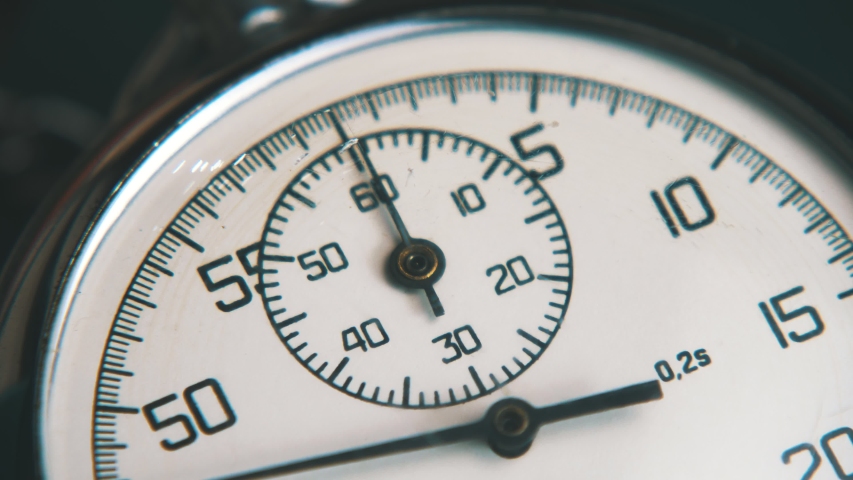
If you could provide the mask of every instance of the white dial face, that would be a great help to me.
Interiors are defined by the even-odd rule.
[[[308,478],[731,478],[847,478],[853,471],[853,281],[853,245],[842,225],[853,223],[853,180],[838,158],[799,125],[747,90],[687,61],[596,34],[487,23],[423,23],[393,25],[350,34],[274,60],[197,110],[155,147],[119,190],[89,235],[68,278],[50,338],[41,392],[40,433],[44,473],[59,478],[193,478],[286,475]]]

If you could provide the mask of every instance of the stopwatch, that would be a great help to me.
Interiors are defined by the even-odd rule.
[[[853,150],[842,110],[798,91],[796,82],[772,76],[760,59],[732,58],[682,32],[596,10],[545,4],[389,7],[383,16],[344,9],[312,34],[299,33],[179,99],[152,107],[156,118],[145,117],[103,146],[55,211],[5,304],[7,319],[40,317],[43,322],[10,321],[5,338],[42,334],[37,352],[22,352],[7,339],[3,349],[33,364],[31,433],[35,474],[51,478],[590,478],[827,479],[853,477],[853,318]],[[278,20],[283,12],[259,8],[242,27]],[[46,301],[20,300],[37,291]],[[6,377],[24,367],[8,364]]]

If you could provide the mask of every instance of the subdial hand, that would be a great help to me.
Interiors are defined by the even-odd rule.
[[[663,395],[659,381],[654,380],[543,407],[534,407],[522,400],[514,398],[503,399],[493,404],[482,419],[473,423],[372,445],[242,473],[222,478],[223,480],[261,478],[277,475],[283,475],[341,464],[470,440],[486,441],[498,455],[508,458],[513,458],[523,455],[530,447],[541,425],[662,399]]]
[[[446,267],[446,263],[444,255],[440,248],[432,242],[422,239],[412,238],[373,164],[366,151],[360,144],[356,144],[356,148],[371,177],[371,185],[378,196],[380,201],[386,208],[401,238],[401,243],[392,251],[388,265],[393,278],[403,286],[424,290],[425,294],[436,317],[444,315],[445,310],[433,286],[442,276]]]

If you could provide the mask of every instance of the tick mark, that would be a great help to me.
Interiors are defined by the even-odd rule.
[[[409,96],[412,109],[416,111],[418,110],[418,106],[417,102],[412,85],[412,83],[407,83],[407,88]]]
[[[333,383],[337,377],[343,370],[349,361],[349,357],[344,357],[339,363],[331,374],[328,379],[329,383]]]
[[[107,373],[109,374],[130,377],[134,376],[133,372],[123,370],[108,368],[103,368],[101,369],[102,373]]]
[[[366,99],[374,120],[379,120],[379,115],[371,95],[372,94],[368,93],[365,96]]]
[[[527,332],[522,329],[518,329],[517,332],[521,337],[529,341],[541,349],[546,348],[546,344]]]
[[[421,158],[425,163],[428,159],[429,153],[429,146],[430,132],[424,132],[422,135],[422,143]]]
[[[103,405],[96,405],[95,411],[106,413],[125,414],[138,414],[140,409],[133,407],[115,406]]]
[[[143,342],[143,339],[139,337],[127,334],[121,332],[113,331],[111,334],[125,339],[137,342]]]
[[[251,151],[252,157],[260,157],[263,161],[271,170],[275,171],[276,167],[275,166],[270,159],[264,152],[259,149],[261,148],[256,148]]]
[[[537,277],[538,280],[552,281],[563,282],[568,282],[570,277],[564,276],[545,274],[538,274]]]
[[[687,127],[685,135],[683,138],[683,143],[688,143],[694,132],[696,127],[699,122],[699,117],[693,116],[692,117],[689,122],[689,126]]]
[[[809,234],[821,225],[831,218],[829,214],[824,214],[821,218],[815,221],[804,230],[804,234]]]
[[[131,300],[146,307],[153,309],[157,309],[157,305],[153,303],[132,295],[127,294],[126,297],[127,300]]]
[[[144,265],[154,269],[170,277],[174,277],[174,273],[167,269],[154,263],[149,260],[145,260],[143,263]]]
[[[654,106],[651,111],[648,122],[647,123],[647,128],[651,128],[657,116],[658,112],[660,108],[660,102],[659,100],[655,100]]]
[[[610,107],[609,114],[610,116],[614,116],[619,104],[619,102],[622,96],[622,91],[621,89],[617,89],[615,94],[613,95],[613,99]]]
[[[291,189],[286,193],[305,205],[311,208],[316,208],[316,204],[311,200],[295,191]]]
[[[800,194],[804,191],[801,186],[797,185],[797,187],[793,189],[791,193],[786,196],[782,201],[780,201],[778,205],[780,208],[783,207]]]
[[[482,177],[484,181],[488,181],[494,173],[498,167],[501,162],[505,159],[499,155],[490,165]]]
[[[240,182],[235,178],[233,174],[226,169],[222,171],[222,175],[227,178],[234,187],[238,189],[242,193],[247,192]]]
[[[716,170],[719,166],[725,159],[733,149],[739,141],[737,137],[730,136],[726,143],[724,147],[719,154],[715,159],[711,165],[711,170]]]
[[[755,172],[751,177],[749,180],[749,183],[754,183],[762,173],[764,173],[766,169],[770,166],[770,161],[766,160],[765,160],[762,166],[757,170]]]
[[[342,127],[335,113],[332,109],[328,109],[326,112],[331,120],[334,127],[342,143],[346,143],[350,140],[348,136]]]
[[[186,245],[192,248],[200,253],[204,253],[204,248],[199,244],[194,241],[173,227],[170,227],[167,232],[177,238]]]
[[[294,324],[306,318],[308,313],[304,312],[284,320],[275,324],[276,328],[280,330],[284,328]]]
[[[524,224],[530,224],[556,213],[555,208],[551,207],[538,213],[528,217],[524,219]]]
[[[531,94],[530,100],[530,104],[529,108],[531,113],[536,113],[538,105],[539,83],[539,77],[537,74],[533,74],[531,77],[530,95]]]
[[[841,252],[830,259],[829,258],[828,264],[832,264],[853,253],[853,247],[850,247]]]
[[[402,406],[409,406],[410,398],[410,389],[411,385],[410,376],[405,376],[403,384],[403,391]],[[390,404],[390,399],[389,402]]]
[[[469,366],[468,370],[474,382],[481,394],[486,394],[486,388],[482,382],[477,372],[473,366]]]
[[[576,106],[578,94],[578,86],[579,82],[575,79],[571,80],[570,97],[570,106],[574,108]]]

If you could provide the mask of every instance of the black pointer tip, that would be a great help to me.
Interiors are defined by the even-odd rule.
[[[437,317],[444,316],[445,312],[444,308],[440,301],[434,288],[430,287],[423,289],[432,308],[435,316]]]
[[[543,423],[548,423],[630,406],[662,399],[663,393],[658,379],[617,389],[610,391],[544,407],[537,409],[537,418]]]

